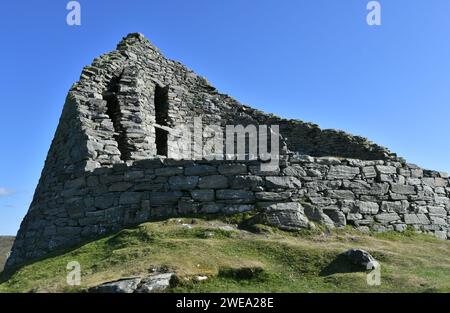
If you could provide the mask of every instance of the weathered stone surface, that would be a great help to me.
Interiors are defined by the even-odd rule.
[[[119,203],[123,205],[135,204],[139,204],[142,198],[142,193],[138,192],[124,192],[126,193],[122,193],[120,197]]]
[[[425,214],[405,214],[404,217],[404,222],[409,225],[417,224],[421,224],[426,225],[430,224],[430,222],[428,218],[427,218]]]
[[[194,200],[204,202],[209,202],[214,200],[215,198],[215,194],[214,190],[210,189],[207,189],[203,190],[197,190],[191,191],[191,195]]]
[[[400,216],[396,213],[383,213],[375,215],[375,220],[381,223],[389,223],[400,220]]]
[[[377,203],[361,201],[356,201],[355,204],[356,213],[367,214],[377,214],[379,210],[379,206]]]
[[[252,218],[251,223],[257,223],[270,225],[284,230],[296,230],[309,227],[309,222],[304,213],[303,207],[299,203],[295,202],[290,202],[288,203],[280,203],[271,205],[268,207],[261,213]]]
[[[394,193],[398,194],[407,195],[411,195],[416,193],[415,187],[414,186],[399,184],[392,184],[391,188]]]
[[[360,249],[351,249],[347,251],[342,254],[353,264],[361,267],[361,268],[366,270],[373,269],[379,266],[379,264],[375,259],[374,257],[370,255],[367,251]]]
[[[303,177],[307,176],[307,174],[305,170],[299,165],[298,164],[294,164],[292,165],[287,167],[282,170],[283,174],[289,176]]]
[[[287,200],[291,197],[292,193],[290,192],[256,192],[255,195],[257,200],[266,201],[282,201]]]
[[[331,198],[346,200],[351,200],[355,199],[355,196],[352,191],[348,190],[327,190],[327,196]]]
[[[336,210],[328,210],[324,209],[324,213],[328,216],[329,216],[332,221],[333,221],[335,226],[338,227],[343,227],[347,225],[345,214],[340,211]]]
[[[255,199],[254,193],[250,191],[238,190],[228,189],[224,189],[226,190],[217,190],[216,193],[216,198],[220,200],[240,200],[248,202],[254,201]]]
[[[208,175],[217,174],[218,173],[216,168],[215,166],[205,165],[194,165],[185,168],[185,175],[188,176],[204,176]]]
[[[112,282],[105,283],[95,287],[89,289],[89,292],[94,293],[149,293],[162,292],[170,286],[171,279],[175,276],[173,272],[153,275],[145,278],[133,278],[120,280]]]
[[[330,170],[327,175],[328,179],[354,179],[356,175],[360,175],[360,169],[358,168],[346,166],[333,166],[329,168],[331,169]]]
[[[222,164],[224,165],[219,165],[218,170],[220,174],[225,175],[229,175],[246,174],[247,172],[247,165],[243,164]]]
[[[407,209],[409,206],[409,205],[408,201],[397,201],[393,202],[383,201],[381,207],[381,211],[385,212],[389,212],[389,213],[393,212],[398,213],[406,213]]]
[[[173,191],[171,192],[150,192],[149,196],[150,198],[150,205],[153,206],[168,204],[176,204],[180,198],[181,197],[183,196],[183,193],[178,191]]]
[[[132,183],[126,182],[115,182],[117,183],[113,183],[109,188],[109,191],[112,192],[121,192],[129,190],[133,185]]]
[[[441,207],[429,206],[428,209],[428,211],[430,215],[434,215],[444,217],[448,216],[447,215],[447,210]]]
[[[159,168],[155,169],[155,175],[160,176],[170,176],[179,175],[183,174],[184,170],[183,167],[162,167],[164,168]]]
[[[171,189],[174,190],[190,190],[195,189],[199,180],[199,177],[195,176],[173,176],[169,178],[169,184]]]
[[[297,178],[289,176],[267,176],[266,178],[266,182],[265,186],[270,189],[292,189],[299,188],[301,187],[301,183]]]
[[[306,216],[309,220],[320,224],[325,226],[329,228],[334,228],[335,226],[335,222],[327,215],[323,212],[323,209],[316,207],[316,206],[305,203],[304,206],[304,212]]]
[[[141,280],[134,292],[137,293],[152,293],[161,292],[168,288],[170,285],[171,279],[175,276],[174,273],[162,273],[164,274],[159,274],[150,276]]]
[[[204,189],[220,189],[227,188],[228,186],[228,180],[226,176],[220,175],[213,175],[209,176],[206,176],[200,177],[198,185],[199,188]]]
[[[378,172],[378,173],[386,175],[396,174],[397,173],[397,169],[396,168],[392,166],[388,166],[376,165],[376,169]]]
[[[236,176],[231,179],[231,188],[236,189],[249,189],[255,191],[260,191],[260,190],[265,183],[262,177],[256,176]]]
[[[90,289],[89,292],[94,293],[133,293],[136,289],[141,281],[141,278],[132,278],[130,279],[125,279],[117,281],[105,283]]]
[[[373,178],[377,177],[377,172],[374,166],[369,166],[367,167],[363,167],[362,170],[364,177],[369,178]]]

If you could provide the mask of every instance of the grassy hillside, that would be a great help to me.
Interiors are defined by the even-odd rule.
[[[124,277],[149,275],[152,268],[174,270],[180,278],[180,283],[168,292],[397,292],[401,291],[418,292],[450,292],[450,242],[423,235],[390,233],[374,235],[362,234],[348,229],[328,232],[312,231],[297,233],[287,233],[260,226],[256,233],[236,229],[219,220],[189,219],[171,219],[166,221],[147,223],[84,245],[72,251],[25,266],[0,284],[0,292],[35,292],[80,291],[87,287]],[[381,286],[371,286],[366,284],[366,273],[353,271],[346,263],[333,262],[336,256],[350,248],[361,248],[370,252],[381,264]],[[71,261],[78,261],[82,268],[82,286],[70,289],[66,284],[66,265]],[[202,282],[195,282],[196,275],[207,275],[208,279]]]
[[[11,248],[14,240],[14,237],[8,236],[0,236],[0,272],[3,270],[4,264],[6,261],[7,255]]]

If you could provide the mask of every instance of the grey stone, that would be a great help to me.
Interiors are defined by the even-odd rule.
[[[139,204],[142,198],[142,193],[138,192],[125,192],[121,194],[119,201],[120,204],[124,205],[135,204]]]
[[[400,220],[400,216],[396,213],[383,213],[375,215],[375,220],[381,223],[389,223]]]
[[[431,222],[431,224],[443,226],[446,226],[447,224],[446,219],[438,216],[429,215],[431,216],[429,217]]]
[[[364,269],[368,270],[373,269],[379,266],[379,264],[375,259],[374,257],[370,255],[367,251],[360,249],[351,249],[341,254],[344,256],[353,264],[359,266]]]
[[[396,184],[392,184],[391,189],[393,193],[404,195],[411,195],[416,193],[416,191],[415,187],[410,185]]]
[[[197,185],[199,180],[199,176],[172,176],[173,177],[170,177],[168,183],[169,181],[170,188],[173,190],[190,190],[195,189]]]
[[[141,281],[141,278],[132,278],[128,279],[125,279],[117,281],[105,283],[95,287],[89,289],[89,292],[96,293],[133,293],[136,289]]]
[[[215,198],[215,194],[214,190],[210,189],[207,189],[203,190],[195,190],[191,191],[191,195],[194,200],[204,202],[209,202],[214,200]]]
[[[162,292],[167,289],[170,285],[171,281],[175,275],[174,273],[162,273],[164,274],[159,274],[150,276],[141,280],[134,292],[137,293],[153,293]]]
[[[353,179],[358,175],[360,174],[360,169],[356,167],[342,166],[331,166],[327,176],[328,179]]]
[[[208,175],[217,174],[218,173],[216,168],[215,166],[207,165],[192,165],[194,166],[186,167],[185,170],[185,175],[190,176],[204,176]]]
[[[292,194],[291,192],[257,192],[256,194],[255,192],[256,199],[262,201],[282,201],[290,199],[290,198]]]
[[[447,238],[447,232],[445,231],[435,231],[434,233],[436,238],[440,239],[441,240],[446,240]]]
[[[409,208],[409,203],[406,201],[399,201],[391,202],[383,201],[381,207],[381,211],[391,213],[391,212],[400,213],[406,213],[408,206]]]
[[[236,189],[249,189],[255,191],[256,191],[263,186],[264,186],[265,182],[264,182],[263,178],[262,178],[258,176],[236,176],[231,179],[231,188]]]
[[[178,201],[183,195],[183,193],[179,191],[172,191],[170,192],[150,192],[150,205],[153,206],[161,205],[166,204],[176,204]]]
[[[204,189],[223,189],[228,187],[228,180],[226,176],[220,175],[212,175],[210,176],[206,176],[200,177],[198,185],[199,188]]]
[[[351,200],[355,199],[355,196],[352,191],[348,190],[327,190],[326,195],[331,198],[346,200]]]
[[[389,175],[396,174],[398,169],[392,166],[388,166],[376,165],[376,169],[380,174]]]
[[[250,191],[239,190],[229,189],[226,189],[222,190],[217,190],[216,193],[216,198],[219,200],[239,200],[247,202],[250,201],[254,201],[255,199],[254,193]]]
[[[266,182],[265,186],[270,189],[294,189],[299,188],[301,187],[301,183],[297,178],[289,176],[267,176],[266,178]]]
[[[334,165],[338,165],[342,163],[341,162],[338,158],[332,157],[321,157],[316,159],[318,164]]]
[[[83,188],[86,186],[86,182],[85,177],[81,177],[79,178],[67,181],[64,186],[65,189],[78,189]]]
[[[420,224],[426,225],[430,224],[430,222],[426,216],[425,214],[405,214],[404,217],[404,221],[407,225]]]
[[[133,185],[132,183],[126,182],[115,182],[117,183],[113,183],[109,188],[109,191],[112,192],[121,192],[129,190]]]
[[[110,207],[114,204],[115,196],[111,194],[109,195],[104,195],[96,197],[95,198],[94,203],[95,207],[99,208],[100,209],[106,209]]]
[[[377,177],[377,173],[375,167],[373,166],[369,166],[367,167],[363,167],[362,170],[363,173],[365,178],[373,178]]]
[[[407,225],[405,224],[395,224],[394,226],[394,230],[398,232],[403,232],[407,230]]]
[[[294,164],[290,166],[288,166],[282,170],[283,174],[287,176],[305,177],[307,174],[305,170],[299,165],[298,164]]]
[[[218,170],[220,174],[225,175],[229,175],[246,174],[247,172],[247,166],[244,164],[222,164],[224,165],[219,165]]]
[[[355,204],[356,213],[367,214],[377,214],[379,210],[379,206],[377,203],[361,201],[356,201]]]
[[[264,211],[260,213],[253,217],[250,223],[258,224],[265,224],[269,225],[285,230],[289,230],[289,231],[302,229],[309,228],[309,222],[307,218],[304,214],[303,207],[299,203],[295,202],[290,202],[288,203],[279,203],[268,206]]]
[[[164,168],[159,168],[155,169],[155,175],[160,176],[169,176],[180,175],[184,173],[184,171],[183,167],[162,167]]]
[[[342,227],[346,226],[346,219],[345,214],[339,211],[335,210],[328,210],[324,209],[324,213],[331,218],[331,219],[336,227]]]
[[[202,212],[204,213],[208,213],[212,214],[216,213],[223,212],[225,205],[226,204],[213,202],[212,203],[208,203],[202,204],[201,209]]]
[[[434,215],[444,217],[448,216],[447,215],[447,211],[443,208],[442,207],[428,206],[428,211],[430,215]]]

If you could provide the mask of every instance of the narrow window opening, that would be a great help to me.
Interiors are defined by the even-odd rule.
[[[106,113],[112,121],[115,134],[113,137],[118,144],[118,148],[121,154],[120,156],[121,160],[125,161],[130,159],[131,155],[131,151],[127,139],[126,133],[121,123],[122,114],[120,108],[117,93],[119,90],[119,85],[120,77],[116,77],[111,80],[108,86],[107,90],[103,93],[103,97],[106,102],[107,109]]]
[[[168,131],[158,126],[168,127],[168,111],[169,107],[168,100],[168,87],[161,87],[156,84],[155,91],[155,96],[154,100],[155,102],[155,117],[156,121],[155,136],[155,140],[157,151],[157,155],[164,156],[168,156]]]

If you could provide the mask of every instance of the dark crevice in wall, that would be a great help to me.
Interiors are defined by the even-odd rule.
[[[155,114],[156,124],[163,126],[168,126],[168,111],[169,107],[168,98],[168,87],[161,87],[156,84],[155,91],[155,96],[154,100]],[[155,140],[157,151],[157,155],[164,156],[168,156],[168,133],[166,130],[156,127],[155,130]]]
[[[121,77],[120,77],[115,77],[109,82],[107,90],[103,93],[103,97],[107,104],[107,114],[112,121],[115,133],[114,139],[118,144],[118,148],[121,154],[120,158],[124,161],[131,159],[131,149],[128,143],[128,139],[124,128],[121,122],[122,118],[122,114],[120,108],[120,106],[117,94],[119,90],[119,84]]]

